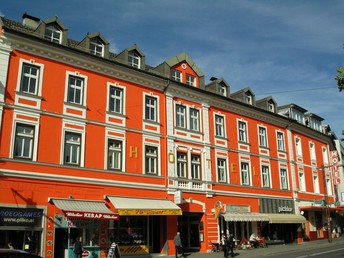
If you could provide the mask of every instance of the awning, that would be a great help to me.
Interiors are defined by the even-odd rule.
[[[235,221],[233,222],[240,221],[269,221],[269,219],[265,214],[255,213],[223,213],[225,214],[220,214],[224,217],[225,221]]]
[[[265,214],[268,218],[269,219],[269,223],[274,224],[285,224],[289,223],[290,224],[305,223],[306,221],[305,217],[301,216],[303,215],[295,214]]]
[[[70,199],[63,199],[51,198],[50,201],[57,207],[64,212],[65,216],[69,218],[90,219],[113,220],[119,220],[118,214],[113,212],[106,206],[105,202],[101,201],[78,200]]]
[[[145,216],[168,215],[182,215],[182,211],[180,207],[173,203],[172,201],[164,199],[155,199],[133,198],[106,196],[114,206],[117,211],[119,215],[142,216],[147,215]]]

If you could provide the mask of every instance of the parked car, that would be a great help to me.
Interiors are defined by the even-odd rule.
[[[36,255],[26,252],[22,250],[14,249],[0,249],[0,258],[43,258],[40,256]]]

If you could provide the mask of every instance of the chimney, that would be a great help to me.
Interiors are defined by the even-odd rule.
[[[38,27],[40,20],[39,18],[29,15],[25,12],[22,17],[23,19],[23,25],[30,27],[33,29],[36,29]]]

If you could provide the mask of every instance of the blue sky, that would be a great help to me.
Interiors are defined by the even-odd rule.
[[[182,52],[186,52],[193,60],[205,75],[207,84],[210,77],[223,77],[231,87],[231,93],[249,86],[256,95],[257,100],[271,95],[279,106],[294,103],[325,119],[322,124],[329,124],[339,138],[344,127],[343,113],[344,109],[344,92],[339,92],[334,78],[338,66],[344,66],[344,14],[344,1],[340,0],[190,0],[79,0],[61,0],[57,1],[37,0],[2,0],[0,14],[12,20],[21,21],[24,12],[45,20],[56,15],[68,29],[68,37],[81,41],[87,33],[100,32],[110,43],[110,50],[117,53],[136,43],[146,56],[146,63],[155,66]]]

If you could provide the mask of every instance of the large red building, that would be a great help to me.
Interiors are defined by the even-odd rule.
[[[335,229],[341,228],[339,196],[336,186],[340,180],[332,172],[336,146],[322,124],[322,118],[294,104],[279,106],[271,96],[257,101],[250,87],[231,94],[229,84],[222,78],[213,78],[206,84],[204,75],[190,57],[183,53],[165,61],[156,67],[146,66],[146,57],[136,44],[117,54],[110,52],[109,42],[99,33],[88,34],[80,41],[69,39],[67,29],[57,17],[45,20],[23,14],[23,24],[1,17],[0,62],[0,179],[0,247],[5,247],[10,240],[16,247],[47,257],[72,257],[72,245],[77,237],[81,236],[86,250],[85,256],[105,257],[112,242],[118,243],[122,254],[175,253],[173,238],[177,231],[181,232],[184,247],[190,251],[209,252],[213,243],[219,243],[222,234],[232,233],[238,241],[249,237],[252,232],[264,237],[269,242],[286,243],[325,238]]]

